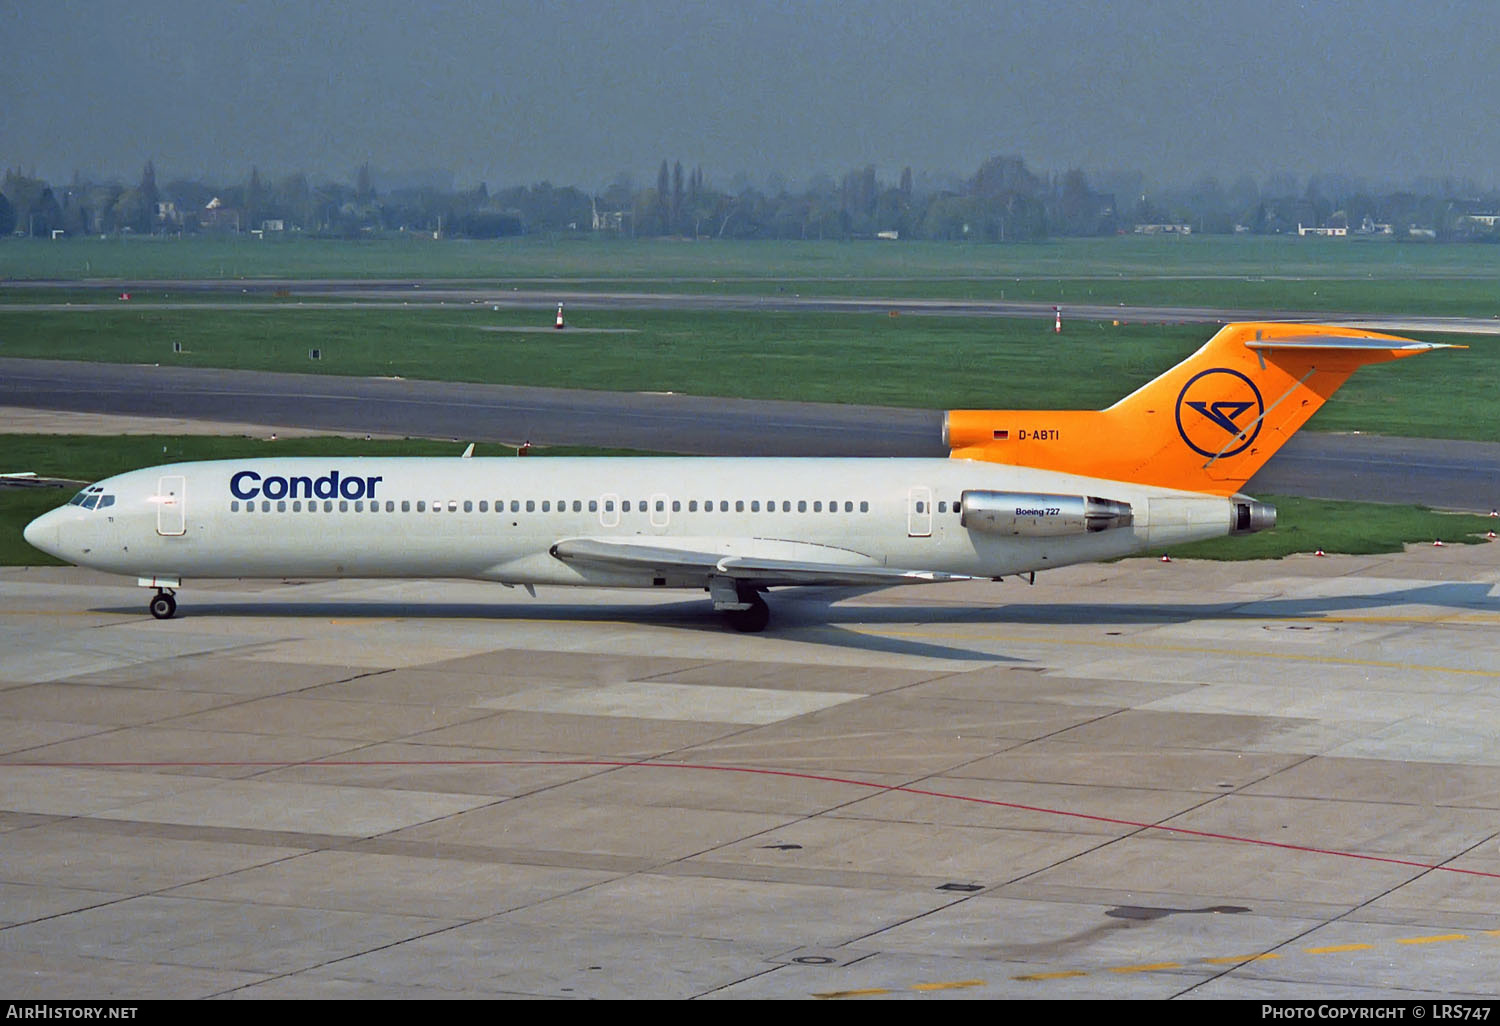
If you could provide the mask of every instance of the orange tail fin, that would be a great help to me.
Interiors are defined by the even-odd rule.
[[[948,411],[944,435],[952,456],[1221,495],[1234,495],[1358,368],[1365,364],[1392,360],[1439,348],[1463,348],[1415,341],[1361,329],[1285,323],[1240,323],[1227,325],[1193,355],[1104,411]]]

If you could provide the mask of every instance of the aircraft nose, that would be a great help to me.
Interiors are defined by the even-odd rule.
[[[63,558],[61,552],[59,511],[53,510],[31,521],[23,530],[23,537],[28,544],[41,551],[58,558]]]

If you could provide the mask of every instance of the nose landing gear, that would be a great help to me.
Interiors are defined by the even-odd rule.
[[[176,605],[174,593],[171,589],[159,588],[157,593],[150,601],[148,607],[151,615],[155,618],[161,620],[172,618],[176,611]]]

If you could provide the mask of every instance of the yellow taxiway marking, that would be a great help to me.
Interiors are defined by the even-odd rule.
[[[1282,956],[1276,953],[1261,953],[1248,955],[1205,958],[1201,961],[1211,964],[1235,964],[1246,962],[1280,959]]]
[[[1354,944],[1336,945],[1302,949],[1307,954],[1321,954],[1347,952],[1363,950],[1372,950],[1375,945],[1358,943]]]
[[[976,987],[985,985],[985,981],[979,980],[960,981],[918,984],[912,985],[909,989],[917,991],[935,991]]]
[[[849,997],[853,997],[890,994],[892,990],[885,988],[871,988],[867,989],[816,993],[812,996],[819,999],[837,999]]]
[[[1424,937],[1397,939],[1396,943],[1412,945],[1447,942],[1470,939],[1464,934],[1446,934],[1444,935],[1435,935]]]
[[[1120,974],[1148,972],[1176,969],[1180,969],[1184,967],[1181,963],[1171,962],[1158,963],[1133,966],[1116,967],[1109,969],[1110,972]]]

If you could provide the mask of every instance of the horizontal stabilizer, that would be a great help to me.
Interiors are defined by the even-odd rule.
[[[1329,335],[1312,335],[1249,340],[1244,344],[1251,350],[1273,351],[1280,350],[1338,350],[1370,353],[1381,351],[1403,354],[1414,354],[1440,349],[1467,349],[1467,346],[1391,338],[1370,338]]]

